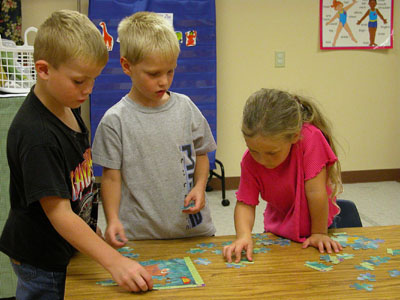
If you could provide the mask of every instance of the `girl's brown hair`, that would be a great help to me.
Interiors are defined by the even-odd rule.
[[[336,142],[332,134],[332,127],[330,123],[321,112],[315,102],[300,96],[293,95],[287,92],[274,89],[266,89],[264,88],[250,95],[245,105],[243,113],[242,132],[246,137],[253,137],[257,135],[267,136],[265,137],[275,136],[290,140],[302,129],[303,123],[309,123],[320,129],[337,157]],[[338,161],[327,169],[329,181],[332,190],[331,199],[342,192],[341,171],[340,161]]]

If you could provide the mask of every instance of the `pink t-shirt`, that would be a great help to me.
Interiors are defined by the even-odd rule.
[[[273,169],[268,169],[254,160],[248,150],[244,154],[241,164],[241,175],[239,188],[236,194],[237,200],[249,205],[259,205],[259,196],[268,203],[264,213],[264,228],[266,232],[271,232],[275,234],[298,242],[302,242],[311,235],[311,221],[305,191],[305,182],[319,174],[323,167],[328,167],[336,162],[337,158],[320,130],[313,125],[305,123],[302,128],[300,141],[292,145],[288,158],[280,165]],[[329,208],[328,227],[332,222],[333,218],[340,211],[336,204],[336,199],[329,199]],[[328,196],[331,192],[330,188],[327,186]]]

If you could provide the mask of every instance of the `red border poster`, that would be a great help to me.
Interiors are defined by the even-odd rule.
[[[393,48],[393,0],[320,0],[320,49],[382,49]]]

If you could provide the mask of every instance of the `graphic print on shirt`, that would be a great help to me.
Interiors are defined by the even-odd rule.
[[[94,176],[92,162],[91,150],[90,148],[85,151],[83,155],[84,160],[72,171],[70,173],[70,177],[72,189],[72,201],[73,203],[77,201],[76,205],[73,205],[73,209],[75,213],[81,217],[92,229],[96,229],[97,221],[97,190],[94,190]]]
[[[183,157],[182,161],[183,165],[184,173],[186,179],[185,184],[186,191],[185,198],[192,188],[194,184],[195,161],[193,157],[194,152],[191,144],[187,144],[180,147]],[[194,214],[189,214],[187,220],[188,220],[187,229],[194,228],[202,223],[203,219],[201,212]]]

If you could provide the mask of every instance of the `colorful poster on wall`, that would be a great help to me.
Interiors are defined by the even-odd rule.
[[[382,49],[393,48],[393,0],[320,0],[320,49]]]

